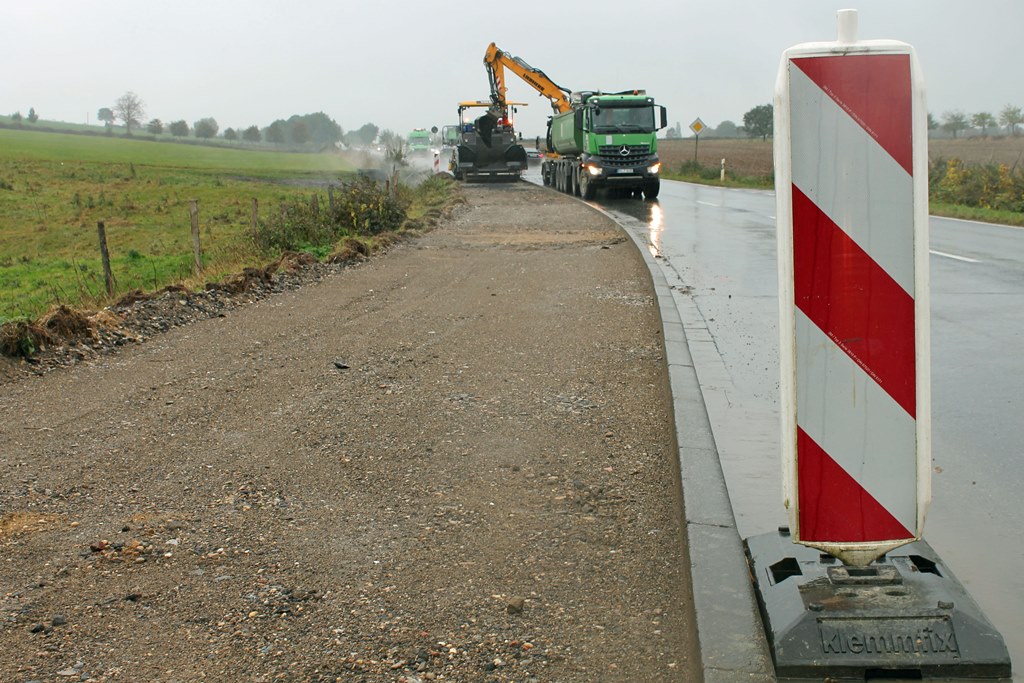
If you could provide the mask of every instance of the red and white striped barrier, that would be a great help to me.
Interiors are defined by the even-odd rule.
[[[784,487],[794,541],[827,551],[850,564],[866,564],[893,548],[920,538],[930,494],[930,402],[928,316],[927,155],[926,109],[919,69],[912,46],[894,41],[856,41],[856,12],[842,11],[838,42],[801,44],[783,53],[775,95],[775,155],[779,251]]]

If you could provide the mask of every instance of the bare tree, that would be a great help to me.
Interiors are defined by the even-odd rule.
[[[409,162],[409,147],[405,140],[399,135],[392,135],[385,144],[385,157],[396,166],[407,166]]]
[[[132,127],[139,124],[145,113],[143,101],[133,91],[128,91],[115,101],[114,110],[118,118],[123,121],[126,128],[126,132],[130,137]]]

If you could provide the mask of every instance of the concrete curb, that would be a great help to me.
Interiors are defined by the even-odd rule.
[[[693,357],[691,345],[709,339],[707,329],[692,299],[673,284],[659,262],[652,254],[646,236],[646,226],[626,224],[607,212],[588,204],[620,225],[643,257],[652,278],[661,316],[672,397],[690,562],[690,567],[704,682],[711,683],[742,681],[769,683],[775,681],[774,669],[750,578],[742,542],[739,534]]]

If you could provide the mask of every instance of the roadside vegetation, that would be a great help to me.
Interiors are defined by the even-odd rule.
[[[424,227],[423,216],[434,215],[455,198],[455,185],[433,178],[413,188],[392,177],[388,182],[374,182],[355,173],[364,160],[336,153],[301,154],[248,151],[180,145],[157,145],[145,141],[0,129],[0,324],[27,325],[54,307],[99,308],[132,291],[152,292],[173,284],[195,289],[273,260],[290,251],[307,251],[322,259],[341,253],[353,256],[370,253],[402,231]],[[202,270],[195,266],[190,208],[193,200],[198,211]],[[103,223],[112,277],[112,291],[108,291],[99,245],[99,223]]]

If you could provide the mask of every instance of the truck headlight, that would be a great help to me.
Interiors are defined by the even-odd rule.
[[[587,170],[591,176],[599,176],[602,169],[598,166],[591,164],[586,165]]]
[[[659,174],[661,166],[661,162],[657,162],[648,168],[648,172],[651,174]]]

